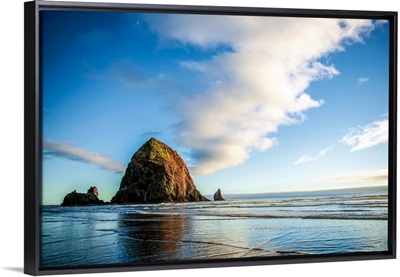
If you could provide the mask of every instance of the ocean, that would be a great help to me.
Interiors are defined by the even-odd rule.
[[[296,255],[312,255],[342,253],[388,251],[388,200],[386,187],[367,188],[311,192],[258,194],[250,195],[224,195],[226,201],[148,204],[116,206],[62,207],[58,205],[46,205],[42,207],[42,218],[41,255],[40,264],[42,268],[117,264],[131,264],[147,262],[195,260]]]

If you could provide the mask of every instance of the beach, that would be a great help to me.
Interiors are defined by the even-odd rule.
[[[183,203],[173,203],[74,207],[62,207],[58,205],[42,206],[41,268],[116,264],[131,264],[147,262],[158,262],[275,256],[335,254],[340,253],[371,252],[387,251],[388,239],[388,199],[384,188],[374,189],[363,189],[319,192],[279,193],[265,195],[226,195],[226,201],[214,201]]]

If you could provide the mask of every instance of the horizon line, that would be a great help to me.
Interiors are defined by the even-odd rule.
[[[346,190],[357,189],[373,188],[377,188],[390,187],[387,185],[378,185],[374,186],[365,186],[355,187],[337,188],[314,190],[306,190],[288,191],[270,192],[266,192],[246,193],[225,193],[222,195],[227,196],[248,195],[253,195],[274,194],[295,193],[305,193],[310,192],[308,193],[323,192],[330,192]],[[59,204],[54,204],[56,203],[50,204],[43,204],[42,202],[41,206],[48,206],[61,205],[61,203]],[[207,196],[211,195],[212,196],[214,194],[202,194]],[[181,203],[179,202],[170,202],[173,203]],[[191,203],[193,202],[185,202],[187,203]]]

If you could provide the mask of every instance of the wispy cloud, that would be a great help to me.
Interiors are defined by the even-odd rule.
[[[299,124],[306,118],[305,112],[312,108],[316,108],[324,104],[322,99],[314,99],[306,92],[311,82],[324,78],[332,78],[340,73],[333,64],[323,64],[321,58],[330,53],[341,51],[350,43],[363,41],[362,37],[374,29],[373,22],[366,20],[287,18],[265,17],[251,17],[183,15],[160,15],[147,19],[153,30],[157,32],[164,46],[170,42],[171,47],[188,46],[218,51],[212,58],[180,62],[181,67],[197,72],[209,86],[202,95],[191,98],[181,105],[182,119],[177,137],[180,143],[190,149],[194,167],[192,173],[196,176],[211,174],[219,170],[241,164],[247,160],[253,151],[265,151],[277,143],[277,138],[273,136],[281,125]]]
[[[369,81],[369,77],[361,77],[357,79],[357,82],[359,86]]]
[[[306,154],[302,156],[293,163],[296,165],[308,162],[315,161],[319,160],[321,158],[333,149],[333,146],[330,146],[325,148],[318,153],[313,155],[307,154]]]
[[[148,139],[152,137],[160,137],[164,134],[162,132],[158,131],[147,131],[149,132],[145,132],[140,135],[142,137],[146,139]]]
[[[207,68],[206,65],[199,62],[191,61],[181,61],[180,64],[181,67],[196,71],[203,72],[205,72]]]
[[[377,121],[371,123],[364,126],[359,126],[355,128],[350,128],[348,132],[341,140],[341,142],[352,147],[349,152],[352,152],[368,148],[384,143],[388,142],[388,118],[383,120]]]
[[[320,181],[324,182],[335,183],[345,183],[364,182],[368,182],[387,181],[388,179],[388,171],[387,169],[383,169],[381,170],[366,172],[356,173],[347,175],[333,176],[320,180]]]
[[[43,148],[45,152],[45,156],[55,156],[79,161],[96,165],[106,170],[113,171],[119,173],[125,173],[126,166],[121,163],[101,154],[89,151],[75,146],[71,144],[56,141],[46,140],[43,143]]]
[[[374,20],[374,24],[378,27],[379,27],[383,25],[388,24],[389,21],[387,20]]]
[[[136,66],[132,61],[128,60],[121,60],[115,62],[111,64],[108,70],[109,76],[110,76],[127,84],[133,86],[137,85],[142,84],[147,81],[148,78],[143,70]]]
[[[124,59],[120,60],[113,61],[105,70],[99,70],[94,67],[90,65],[84,60],[83,63],[87,69],[86,77],[96,79],[111,79],[118,82],[123,84],[129,87],[160,87],[170,89],[180,87],[179,83],[164,72],[160,72],[154,75],[150,75],[142,69],[137,66],[132,60],[128,59]]]

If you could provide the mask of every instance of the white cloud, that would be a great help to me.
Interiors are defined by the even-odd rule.
[[[211,174],[219,170],[241,164],[248,159],[253,151],[264,151],[276,144],[277,140],[273,135],[281,125],[299,124],[306,118],[304,113],[308,110],[323,105],[323,100],[313,98],[306,92],[311,82],[324,78],[332,78],[340,73],[333,64],[324,64],[320,59],[330,53],[344,50],[344,46],[356,42],[362,42],[362,36],[374,29],[372,21],[362,20],[264,17],[184,15],[159,15],[158,17],[148,18],[148,22],[154,31],[158,33],[164,46],[169,44],[173,46],[192,46],[209,50],[219,50],[218,54],[207,60],[181,61],[182,67],[197,71],[210,86],[202,95],[191,98],[182,104],[180,131],[177,137],[181,144],[191,150],[194,167],[192,171],[195,176]]]
[[[358,86],[359,85],[361,85],[367,82],[368,80],[369,82],[369,77],[361,77],[357,79]]]
[[[352,147],[350,152],[352,152],[368,148],[384,143],[388,142],[388,119],[383,119],[385,120],[376,121],[364,126],[359,126],[355,128],[350,128],[348,133],[341,139],[341,142],[347,145]]]
[[[306,154],[302,156],[294,162],[295,165],[304,163],[312,161],[316,161],[318,160],[329,152],[333,149],[333,146],[330,146],[325,148],[318,153],[314,155]]]
[[[113,160],[108,157],[98,153],[91,152],[87,150],[77,147],[71,144],[54,141],[48,140],[43,141],[43,148],[45,151],[45,155],[49,156],[49,155],[76,160],[97,165],[104,169],[112,171],[119,173],[125,173],[126,166],[119,162]]]
[[[384,25],[389,23],[389,21],[387,20],[375,20],[374,23],[377,27]]]
[[[325,182],[334,183],[345,183],[364,182],[368,182],[387,181],[388,179],[388,171],[387,169],[383,169],[381,170],[374,171],[368,172],[363,172],[346,175],[334,176],[323,179],[321,181]]]
[[[181,63],[180,61],[180,66],[184,68],[190,69],[195,71],[204,72],[206,71],[206,66],[203,64],[199,62],[191,61],[182,61]]]

